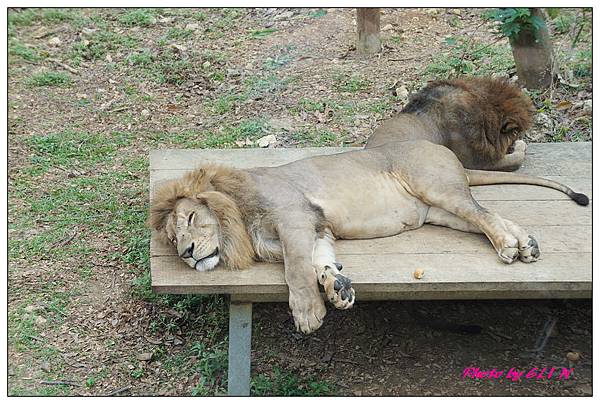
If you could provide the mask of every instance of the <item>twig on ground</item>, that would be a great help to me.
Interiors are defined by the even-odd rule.
[[[126,386],[112,391],[107,394],[107,396],[114,396],[118,394],[122,393],[129,390],[132,387],[130,386]]]
[[[55,381],[49,380],[44,380],[46,381],[41,381],[40,384],[49,385],[67,385],[77,387],[81,387],[83,386],[79,383],[75,381],[69,380],[53,380]]]
[[[53,58],[48,58],[47,60],[52,62],[66,70],[74,74],[78,74],[79,73],[78,70],[77,70],[70,66],[62,62],[57,59]]]

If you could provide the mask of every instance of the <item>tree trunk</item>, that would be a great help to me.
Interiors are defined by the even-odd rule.
[[[552,83],[555,70],[552,44],[547,27],[545,23],[536,33],[531,27],[524,28],[516,35],[510,39],[510,42],[519,80],[526,88],[537,89],[545,89],[550,87]],[[542,10],[538,8],[531,8],[532,16],[536,16],[540,18],[544,21]]]
[[[380,32],[380,8],[357,8],[357,28],[358,38],[356,48],[359,53],[368,54],[378,53],[381,49]]]

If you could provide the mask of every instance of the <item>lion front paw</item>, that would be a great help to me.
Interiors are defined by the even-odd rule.
[[[338,309],[348,309],[352,307],[355,300],[355,292],[352,287],[351,280],[340,273],[341,265],[336,263],[329,265],[325,265],[324,267],[317,270],[319,283],[323,286],[328,300]]]
[[[324,318],[326,314],[326,310],[325,305],[320,295],[317,292],[315,295],[307,296],[301,293],[290,290],[289,304],[295,324],[296,330],[308,334],[316,330],[321,327]]]

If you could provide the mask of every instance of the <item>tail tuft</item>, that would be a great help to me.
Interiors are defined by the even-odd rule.
[[[568,195],[576,202],[576,203],[583,206],[587,206],[589,203],[589,199],[585,194],[574,192],[573,192]]]

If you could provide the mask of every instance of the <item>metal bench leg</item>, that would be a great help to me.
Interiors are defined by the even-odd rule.
[[[250,392],[251,349],[252,313],[252,303],[242,303],[230,302],[229,337],[229,356],[228,379],[228,395],[233,396],[249,396]]]

